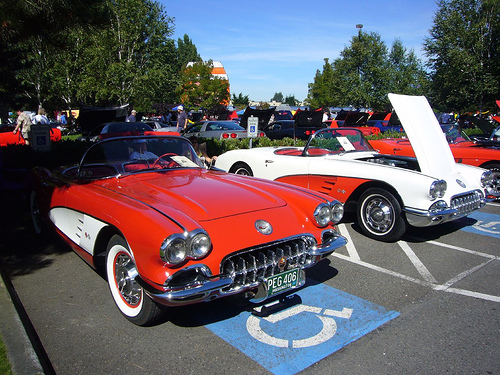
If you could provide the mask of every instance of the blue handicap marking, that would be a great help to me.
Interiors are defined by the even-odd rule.
[[[307,285],[296,293],[302,299],[302,303],[263,317],[256,316],[245,310],[233,318],[205,325],[210,330],[257,362],[272,373],[278,375],[287,375],[299,372],[398,316],[398,311],[386,311],[383,307],[323,284]]]
[[[476,223],[472,225],[462,228],[462,230],[473,233],[478,234],[490,236],[500,238],[500,215],[490,214],[477,211],[472,213],[467,216],[469,218],[475,219]]]

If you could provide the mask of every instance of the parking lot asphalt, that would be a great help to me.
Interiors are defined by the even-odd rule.
[[[500,318],[500,204],[490,204],[471,217],[437,227],[411,230],[402,240],[391,244],[376,242],[361,235],[353,223],[347,221],[339,227],[350,240],[348,245],[308,272],[309,283],[296,294],[298,303],[261,318],[251,313],[251,306],[237,298],[223,299],[204,304],[173,309],[159,325],[145,328],[134,326],[122,317],[112,302],[106,282],[55,236],[39,238],[30,235],[28,218],[18,207],[16,192],[2,198],[0,258],[4,280],[0,285],[0,329],[16,374],[116,374],[214,373],[277,374],[361,374],[442,373],[467,374],[500,373]]]

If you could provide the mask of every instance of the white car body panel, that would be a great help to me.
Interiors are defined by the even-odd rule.
[[[409,223],[414,226],[426,226],[457,219],[481,207],[485,203],[486,189],[480,184],[484,169],[455,163],[451,151],[443,133],[425,97],[414,97],[390,94],[390,99],[415,150],[420,171],[367,161],[383,157],[374,150],[354,151],[347,136],[337,138],[342,147],[323,156],[299,155],[304,148],[281,147],[277,148],[270,147],[229,151],[219,156],[216,162],[216,167],[232,173],[236,167],[245,164],[250,168],[253,176],[296,184],[331,196],[343,202],[350,201],[357,190],[374,186],[391,191],[395,190],[400,200],[402,209]],[[440,180],[446,181],[447,188],[444,196],[439,198],[429,196],[431,184]],[[334,132],[347,132],[349,128],[327,129],[334,138]],[[432,206],[440,201],[439,213]],[[360,142],[357,149],[362,150],[364,146]],[[288,151],[295,151],[295,155],[287,155]]]

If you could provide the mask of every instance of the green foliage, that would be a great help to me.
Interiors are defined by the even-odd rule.
[[[209,138],[200,140],[200,142],[207,142],[207,152],[210,156],[219,155],[227,151],[239,149],[248,149],[250,145],[250,138],[237,139],[221,140]],[[263,147],[295,146],[298,147],[304,146],[306,142],[302,140],[295,140],[291,138],[285,138],[281,140],[272,140],[266,137],[252,139],[252,148]]]
[[[385,110],[389,105],[387,94],[391,92],[406,94],[422,94],[425,87],[426,77],[422,66],[413,51],[408,51],[404,48],[399,40],[395,41],[390,53],[378,33],[366,33],[361,31],[351,39],[351,45],[345,48],[337,59],[330,63],[329,59],[325,59],[322,71],[318,70],[315,75],[314,82],[309,84],[308,100],[311,106],[315,108],[333,106],[353,106],[359,108],[370,108],[374,110]]]
[[[202,62],[201,56],[198,54],[196,46],[192,42],[192,41],[186,33],[182,39],[178,38],[177,45],[177,51],[178,69],[179,73],[184,69],[189,62]]]
[[[236,96],[233,92],[231,100],[234,106],[241,106],[245,107],[248,106],[250,100],[248,95],[242,96],[244,95],[240,92],[238,96]]]
[[[207,62],[197,62],[183,70],[181,76],[181,83],[178,90],[181,98],[181,102],[189,108],[202,108],[210,112],[217,112],[221,104],[229,102],[229,84],[227,80],[212,75],[213,64],[211,60]]]
[[[12,375],[12,370],[8,359],[7,352],[7,351],[4,344],[0,338],[0,374],[7,375]]]
[[[438,0],[439,8],[434,17],[434,24],[430,31],[430,37],[424,42],[424,49],[429,59],[429,67],[431,71],[433,95],[433,104],[438,110],[463,112],[481,110],[498,111],[494,101],[500,99],[500,2],[496,0]]]
[[[284,97],[282,93],[280,92],[276,92],[273,97],[272,97],[270,101],[273,101],[282,103],[284,101]]]

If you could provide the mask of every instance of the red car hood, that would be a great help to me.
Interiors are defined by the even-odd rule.
[[[268,186],[259,186],[266,183],[254,179],[250,180],[244,177],[197,169],[185,170],[173,170],[155,173],[142,173],[122,178],[117,182],[116,191],[133,199],[138,200],[168,215],[173,209],[181,212],[197,221],[213,220],[251,212],[286,206],[286,201],[270,192]]]

